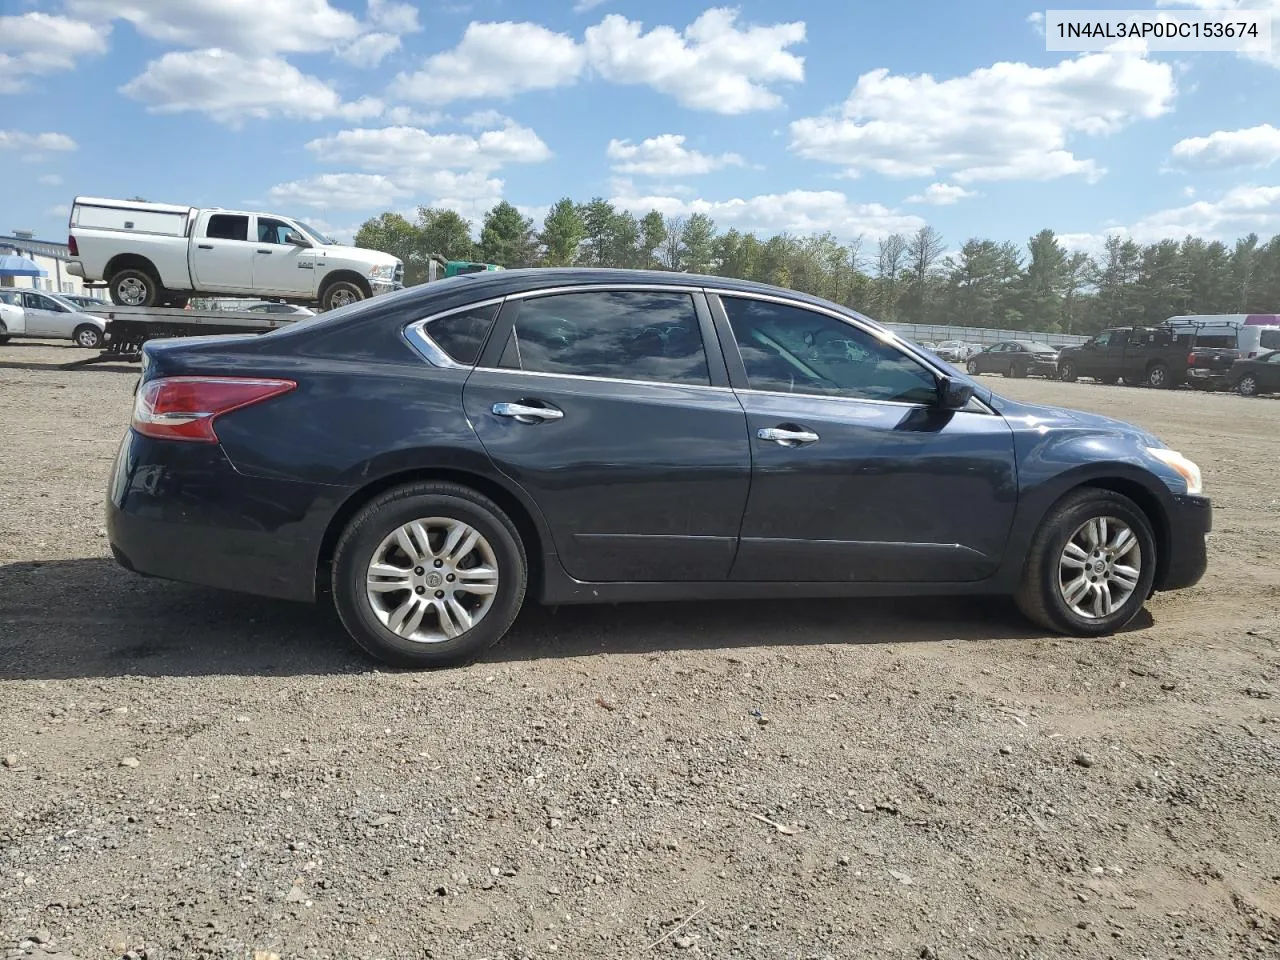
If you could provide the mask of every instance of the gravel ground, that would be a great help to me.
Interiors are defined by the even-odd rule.
[[[712,603],[525,610],[507,641],[471,669],[429,674],[384,671],[353,650],[332,617],[316,609],[138,578],[113,566],[100,528],[105,477],[130,407],[135,369],[57,370],[81,352],[39,344],[0,349],[0,957],[465,958],[698,956],[767,958],[1280,957],[1280,713],[1280,526],[1278,401],[1034,381],[989,381],[1012,395],[1122,416],[1147,426],[1200,462],[1217,509],[1209,576],[1196,590],[1156,598],[1134,629],[1109,640],[1075,641],[1036,634],[1007,603],[969,600]]]

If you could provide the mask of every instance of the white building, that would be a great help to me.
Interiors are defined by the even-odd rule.
[[[81,278],[71,276],[66,272],[65,265],[70,258],[69,248],[65,243],[37,240],[24,231],[11,236],[0,235],[0,255],[12,254],[30,259],[47,273],[42,277],[0,277],[0,286],[45,290],[65,294],[82,295],[90,292]]]

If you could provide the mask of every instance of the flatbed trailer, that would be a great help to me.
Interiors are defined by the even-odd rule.
[[[111,306],[83,311],[106,319],[107,340],[99,355],[62,364],[61,369],[74,369],[101,363],[118,362],[138,362],[143,344],[150,339],[224,334],[263,333],[293,323],[297,319],[242,311],[179,309],[175,308]]]

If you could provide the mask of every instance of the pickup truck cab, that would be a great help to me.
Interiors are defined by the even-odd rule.
[[[1224,386],[1232,364],[1239,354],[1232,340],[1181,332],[1167,327],[1118,327],[1106,330],[1081,345],[1064,348],[1059,355],[1059,378],[1069,383],[1086,376],[1111,385],[1122,379],[1131,385],[1145,384],[1155,388],[1168,388],[1187,382],[1204,387]]]
[[[273,214],[77,196],[70,215],[68,272],[89,281],[106,281],[113,303],[128,306],[184,306],[192,295],[222,295],[268,297],[334,309],[402,286],[403,265],[394,255],[336,244],[321,232],[296,219]]]

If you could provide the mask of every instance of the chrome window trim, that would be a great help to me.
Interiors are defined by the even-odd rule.
[[[522,376],[569,379],[593,382],[630,384],[635,385],[663,387],[677,389],[691,389],[706,390],[729,393],[734,392],[731,387],[708,384],[683,383],[657,380],[644,380],[625,378],[550,372],[483,366],[476,366],[476,371]]]
[[[631,283],[614,281],[535,289],[509,294],[506,299],[520,300],[547,295],[557,295],[584,292],[665,292],[690,294],[708,292],[702,286],[676,283]]]
[[[426,333],[425,326],[439,319],[491,306],[501,306],[508,298],[504,296],[475,302],[430,315],[425,318],[410,322],[402,331],[402,336],[411,347],[433,366],[445,369],[473,369],[475,365],[460,363],[454,360]]]

